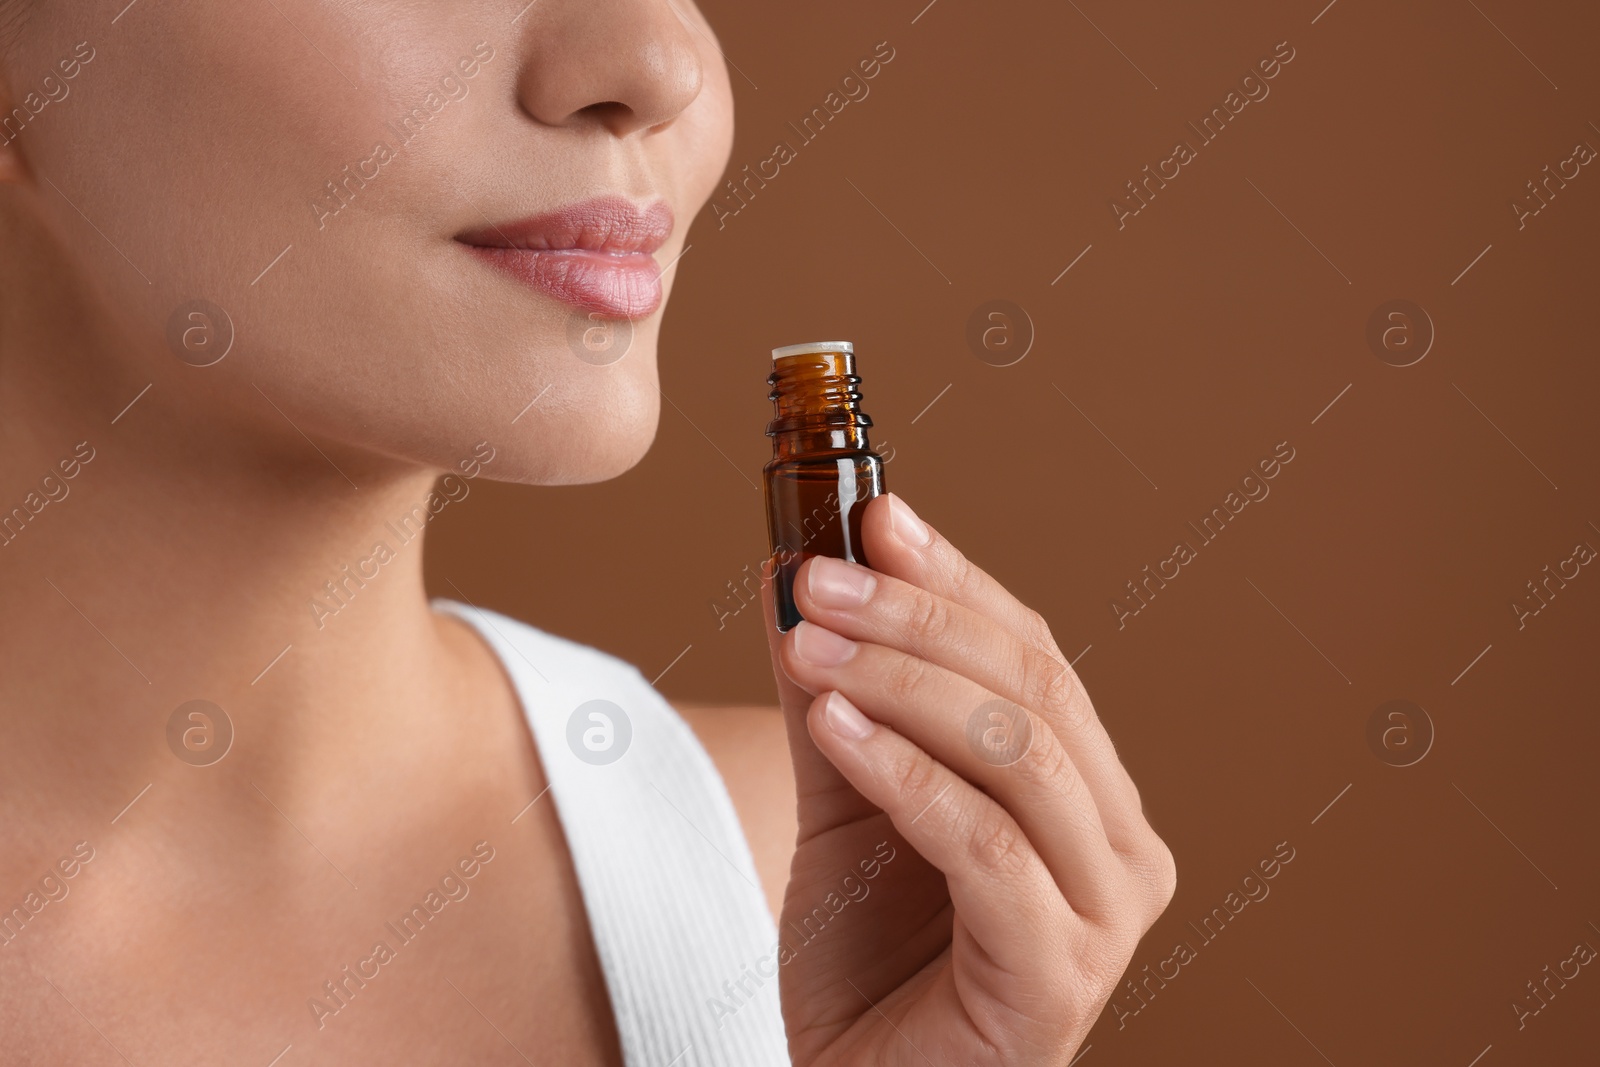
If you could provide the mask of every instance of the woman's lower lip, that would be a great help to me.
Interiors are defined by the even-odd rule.
[[[613,253],[576,249],[516,249],[467,245],[474,255],[529,287],[577,308],[599,312],[613,317],[635,319],[650,315],[662,302],[661,272],[654,256],[647,253]]]

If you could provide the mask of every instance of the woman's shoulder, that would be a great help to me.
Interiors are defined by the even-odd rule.
[[[497,612],[441,598],[433,606],[466,622],[489,643],[531,715],[555,691],[564,694],[549,711],[561,717],[573,702],[589,698],[615,721],[628,720],[631,729],[652,729],[683,738],[671,743],[694,763],[700,759],[681,745],[700,748],[727,792],[772,913],[776,917],[787,881],[797,830],[795,793],[784,719],[779,707],[751,705],[714,706],[688,701],[671,701],[659,693],[638,668],[621,657]],[[586,743],[591,734],[580,728],[577,738],[567,736],[567,746]],[[605,762],[602,752],[578,753],[585,763]],[[552,734],[568,723],[545,724]],[[546,760],[566,753],[544,752]]]
[[[787,882],[797,834],[796,796],[785,721],[781,709],[775,706],[712,706],[677,700],[672,705],[700,741],[724,781],[747,840],[771,910],[776,918]]]

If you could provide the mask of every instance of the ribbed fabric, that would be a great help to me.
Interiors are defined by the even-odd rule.
[[[516,687],[550,787],[542,803],[554,803],[568,842],[628,1067],[790,1067],[777,987],[777,936],[741,826],[719,773],[691,730],[635,667],[615,657],[502,615],[441,599],[432,604],[470,623],[494,649]],[[607,700],[622,710],[615,720],[625,717],[632,736],[616,761],[599,765],[579,757],[583,743],[569,744],[569,723],[580,706],[592,700]],[[577,735],[592,724],[582,715]]]

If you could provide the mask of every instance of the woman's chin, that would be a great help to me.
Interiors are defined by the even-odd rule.
[[[660,393],[652,373],[643,380],[630,378],[606,390],[604,397],[592,397],[558,415],[552,409],[543,419],[527,427],[528,418],[520,420],[516,437],[507,439],[502,453],[507,461],[490,475],[498,480],[545,485],[581,485],[607,481],[625,474],[644,458],[654,441],[659,421]]]
[[[611,438],[601,443],[597,442],[593,453],[585,458],[585,462],[571,465],[564,470],[565,477],[544,484],[580,485],[604,482],[621,476],[639,464],[648,452],[654,440],[654,426],[647,432],[642,432],[626,441]]]

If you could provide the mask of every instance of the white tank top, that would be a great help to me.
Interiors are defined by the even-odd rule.
[[[635,667],[613,656],[496,613],[438,598],[432,605],[472,625],[496,653],[515,686],[550,788],[540,803],[554,803],[569,846],[628,1067],[790,1067],[777,989],[777,935],[745,837],[722,779],[690,728]]]

